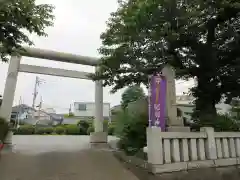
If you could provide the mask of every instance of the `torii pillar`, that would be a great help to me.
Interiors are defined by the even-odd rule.
[[[10,60],[8,70],[5,86],[3,95],[2,104],[0,110],[0,116],[10,123],[12,108],[13,103],[14,99],[14,96],[16,88],[18,75],[18,71],[21,59],[21,56],[12,56]],[[3,147],[6,149],[11,149],[12,145],[12,136],[13,134],[10,130],[4,142],[5,146]]]
[[[103,112],[103,89],[102,82],[100,79],[99,81],[95,81],[95,113],[94,126],[95,132],[92,132],[90,135],[90,142],[93,147],[101,145],[100,146],[101,148],[102,144],[104,146],[106,146],[108,141],[108,137],[107,139],[108,133],[106,132],[104,132],[103,123],[104,119]],[[96,67],[95,70],[97,73],[100,67]]]
[[[166,77],[167,82],[166,99],[166,117],[167,131],[176,132],[186,132],[190,131],[190,128],[184,126],[183,119],[177,118],[176,94],[175,79],[175,72],[171,66],[169,65],[165,65],[165,66],[162,70],[162,75]]]

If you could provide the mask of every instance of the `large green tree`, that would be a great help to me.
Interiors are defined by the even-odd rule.
[[[128,105],[129,103],[134,102],[145,97],[145,94],[142,88],[138,85],[134,85],[129,87],[123,92],[122,97],[121,105],[124,110]]]
[[[53,13],[53,6],[46,4],[36,4],[36,0],[6,0],[0,2],[0,54],[1,54],[0,58],[4,61],[8,61],[8,55],[11,55],[21,49],[23,44],[32,45],[33,43],[28,37],[29,33],[34,33],[40,36],[46,36],[46,33],[44,32],[45,28],[53,25],[52,21],[54,17],[52,13]]]
[[[107,23],[107,30],[101,35],[102,45],[100,52],[102,55],[101,72],[95,75],[93,79],[100,79],[104,80],[104,86],[108,85],[113,86],[113,92],[125,86],[142,83],[148,85],[148,75],[160,71],[164,64],[168,63],[175,68],[177,77],[185,79],[194,78],[197,80],[197,86],[191,90],[196,99],[196,113],[197,117],[205,115],[216,115],[216,110],[215,105],[224,97],[228,99],[239,96],[240,88],[240,53],[239,49],[240,37],[240,2],[236,0],[163,0],[157,1],[153,0],[127,0],[119,2],[119,7],[117,11],[113,13]]]

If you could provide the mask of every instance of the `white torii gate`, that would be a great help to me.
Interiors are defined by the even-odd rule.
[[[89,77],[90,73],[62,69],[46,67],[36,66],[24,64],[20,64],[22,56],[51,60],[70,63],[86,65],[92,66],[96,66],[96,72],[98,68],[99,59],[95,58],[82,56],[78,55],[75,55],[68,53],[57,52],[53,51],[34,48],[24,47],[25,51],[21,51],[18,56],[12,56],[10,60],[8,70],[6,82],[4,90],[3,98],[2,103],[0,110],[0,117],[10,121],[13,103],[16,86],[17,82],[18,72],[34,73],[39,74],[43,74],[48,75],[65,77],[83,79],[87,79],[91,80]],[[102,81],[95,81],[95,115],[94,124],[95,132],[90,135],[90,143],[107,143],[107,133],[103,131],[103,92]],[[5,143],[11,145],[12,143],[12,137],[13,136],[9,135]]]

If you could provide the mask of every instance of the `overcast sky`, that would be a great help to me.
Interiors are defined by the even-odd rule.
[[[111,13],[117,9],[117,0],[106,0],[102,1],[92,0],[39,0],[39,2],[44,3],[46,2],[54,5],[55,9],[54,13],[56,18],[54,22],[54,26],[46,30],[48,37],[38,37],[34,35],[31,37],[35,43],[35,47],[40,48],[72,53],[87,56],[99,57],[97,50],[100,47],[101,43],[99,36],[105,30],[107,21]],[[41,75],[37,75],[46,82],[41,85],[40,84],[38,102],[39,102],[39,97],[42,96],[44,107],[53,107],[59,112],[67,112],[69,107],[73,102],[90,101],[94,101],[94,83],[90,81]],[[32,94],[36,75],[34,74],[19,73],[18,82],[14,100],[14,104],[18,104],[21,96],[25,104],[32,105]],[[93,72],[93,68],[87,66],[63,63],[40,59],[36,59],[24,57],[23,56],[22,63],[27,64],[61,68],[84,71],[89,72]],[[111,103],[111,107],[120,103],[122,90],[114,94],[109,93],[110,88],[104,88],[104,101]],[[5,63],[0,63],[0,94],[3,94],[8,65]],[[180,94],[188,89],[192,83],[181,83],[177,82],[177,94]]]

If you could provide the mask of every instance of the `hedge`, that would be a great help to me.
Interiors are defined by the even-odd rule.
[[[28,125],[24,125],[22,126],[21,126],[13,132],[15,133],[13,134],[24,135],[31,135],[35,134],[35,130],[34,126]]]
[[[13,131],[15,135],[34,135],[32,134],[39,135],[49,134],[62,135],[90,135],[91,132],[94,132],[94,127],[92,122],[90,121],[80,121],[78,124],[74,125],[61,125],[54,127],[37,127],[30,125],[23,125]],[[104,131],[106,131],[110,134],[108,135],[113,135],[114,133],[114,127],[110,124],[106,123],[106,120],[104,123]]]
[[[55,133],[61,135],[61,134],[65,134],[66,128],[61,126],[57,126],[55,129]]]

